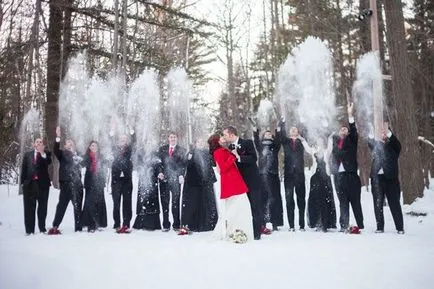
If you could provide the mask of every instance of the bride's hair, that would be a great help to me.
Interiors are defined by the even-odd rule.
[[[211,135],[208,140],[209,147],[209,151],[212,156],[214,152],[214,151],[221,147],[220,142],[220,134],[216,133],[212,135]]]

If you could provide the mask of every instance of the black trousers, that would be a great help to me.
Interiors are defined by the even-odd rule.
[[[264,223],[264,215],[263,211],[262,198],[261,189],[258,185],[258,187],[254,186],[250,186],[250,188],[248,184],[249,191],[247,194],[250,203],[252,214],[253,224],[254,238],[256,239],[260,239],[261,235],[261,228]]]
[[[176,179],[171,179],[166,182],[160,182],[160,194],[161,202],[163,213],[163,228],[168,229],[170,228],[169,211],[170,193],[172,197],[172,205],[173,227],[175,229],[180,229],[180,186],[179,181],[176,177]]]
[[[361,182],[359,177],[357,173],[342,172],[335,175],[335,185],[337,194],[340,204],[340,217],[339,221],[340,223],[341,229],[347,229],[349,226],[349,207],[351,203],[351,205],[353,212],[357,225],[360,229],[364,228],[362,208],[361,205]]]
[[[81,219],[83,200],[83,187],[80,181],[69,181],[67,182],[60,182],[60,189],[59,200],[56,209],[55,217],[53,223],[53,227],[59,227],[63,219],[68,205],[71,200],[74,212],[74,225],[75,231],[82,231]]]
[[[85,198],[81,220],[83,226],[87,226],[89,230],[94,230],[101,227],[107,227],[107,214],[104,193],[104,183],[93,182],[89,186],[85,187]]]
[[[47,209],[49,193],[49,188],[41,188],[38,181],[36,180],[24,185],[23,186],[24,217],[25,228],[27,234],[35,233],[35,219],[36,205],[37,207],[38,226],[40,232],[46,232],[46,223]]]
[[[396,230],[400,231],[404,230],[403,215],[400,203],[400,186],[399,179],[395,178],[391,179],[386,178],[384,175],[378,175],[377,177],[371,178],[372,190],[374,205],[374,209],[377,226],[377,230],[384,230],[384,216],[383,212],[385,196],[387,198],[388,204],[390,208],[393,219],[395,224]]]
[[[121,197],[122,199],[122,206],[123,226],[130,227],[130,223],[132,218],[132,179],[127,179],[122,178],[118,179],[112,181],[112,190],[113,206],[113,210],[114,228],[120,228],[120,215]]]
[[[305,217],[306,199],[305,178],[304,173],[295,173],[293,174],[285,174],[284,180],[287,215],[290,228],[294,228],[294,213],[295,209],[294,194],[294,190],[297,198],[297,205],[299,213],[299,225],[302,230],[305,226]]]
[[[261,181],[263,190],[262,193],[263,204],[264,220],[264,225],[270,221],[274,226],[283,226],[283,208],[281,195],[279,174],[265,173],[267,174],[261,174]]]
[[[206,193],[202,186],[194,186],[188,185],[188,191],[184,188],[183,195],[182,218],[182,226],[188,226],[189,230],[195,231],[198,229],[199,219],[200,194]]]

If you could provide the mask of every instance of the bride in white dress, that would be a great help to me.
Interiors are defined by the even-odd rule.
[[[253,240],[253,235],[252,216],[250,204],[247,195],[247,187],[236,165],[236,157],[228,150],[221,145],[220,135],[216,134],[210,137],[208,141],[210,147],[210,151],[217,165],[217,169],[219,182],[216,191],[220,193],[219,210],[219,219],[214,231],[220,239],[231,239],[235,242],[239,243],[243,243],[247,241]]]

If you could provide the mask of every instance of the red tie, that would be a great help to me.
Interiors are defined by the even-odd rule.
[[[173,154],[173,149],[174,151],[173,147],[170,147],[169,150],[169,154],[171,158]]]
[[[38,151],[35,155],[34,159],[33,161],[36,166],[39,159],[39,154]],[[38,178],[38,174],[36,171],[35,173],[32,177],[32,180],[36,180],[40,179]]]
[[[295,151],[296,146],[295,139],[291,139],[291,146],[293,151]]]

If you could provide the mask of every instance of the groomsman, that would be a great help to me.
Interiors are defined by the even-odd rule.
[[[299,226],[301,231],[305,231],[305,218],[306,196],[304,165],[304,147],[299,135],[298,129],[295,127],[290,127],[290,137],[286,136],[285,120],[281,119],[279,127],[280,131],[276,132],[278,137],[283,146],[284,158],[284,180],[287,214],[290,230],[291,231],[295,231],[294,217],[295,206],[294,197],[294,190],[297,198],[297,204],[299,216]]]
[[[59,179],[60,187],[59,200],[56,209],[55,217],[53,223],[53,227],[48,232],[49,235],[56,235],[61,233],[58,228],[62,221],[69,203],[71,201],[73,206],[74,214],[75,231],[82,231],[81,216],[82,212],[83,190],[83,186],[81,180],[81,168],[80,164],[83,159],[76,154],[74,142],[70,139],[66,139],[64,145],[64,149],[60,150],[61,132],[60,127],[56,127],[56,137],[53,148],[54,155],[56,156],[59,161]]]
[[[349,128],[345,126],[340,128],[339,136],[333,136],[329,141],[329,146],[332,145],[332,155],[331,170],[334,177],[335,186],[340,205],[340,221],[341,231],[344,232],[348,230],[349,222],[349,206],[351,205],[356,221],[357,225],[359,229],[364,229],[362,208],[361,205],[361,184],[359,176],[357,173],[358,166],[357,159],[358,134],[353,115],[353,104],[348,104]]]
[[[130,143],[127,134],[120,134],[116,145],[114,139],[115,134],[113,125],[110,135],[112,138],[112,149],[113,159],[111,171],[112,183],[113,213],[114,225],[113,227],[117,233],[129,233],[130,224],[132,217],[132,190],[133,186],[132,181],[132,174],[133,168],[132,157],[133,147],[136,141],[134,130],[130,130],[131,140]],[[122,199],[122,213],[123,221],[121,226],[120,210],[121,204],[121,197]]]
[[[383,208],[385,197],[386,197],[390,208],[395,225],[398,234],[404,234],[403,216],[400,201],[400,187],[398,161],[401,149],[401,145],[397,137],[388,129],[388,125],[386,122],[380,140],[369,139],[368,145],[372,152],[371,179],[374,204],[374,209],[377,226],[376,233],[384,233],[384,219]]]
[[[163,231],[166,232],[170,230],[169,211],[170,192],[172,197],[172,204],[173,226],[173,230],[179,230],[181,225],[180,220],[180,198],[181,186],[184,182],[184,177],[187,163],[187,159],[186,155],[187,153],[186,149],[178,145],[178,135],[174,132],[170,132],[168,138],[168,144],[161,146],[159,150],[159,156],[163,165],[161,171],[158,175],[158,179],[160,180],[160,195],[163,212]]]
[[[35,216],[36,206],[38,206],[37,210],[38,224],[39,230],[42,234],[46,232],[46,221],[50,182],[48,171],[48,165],[51,164],[51,153],[45,150],[45,146],[41,138],[37,138],[34,142],[34,149],[25,153],[23,157],[21,172],[20,182],[23,187],[24,216],[26,235],[34,234],[35,228]]]
[[[264,132],[262,138],[260,138],[260,132],[257,127],[253,127],[254,142],[259,155],[259,160],[258,164],[262,185],[262,193],[264,217],[264,229],[267,222],[271,222],[273,226],[273,230],[278,230],[278,226],[283,226],[283,211],[281,193],[280,187],[278,155],[281,147],[280,140],[273,135],[271,131],[268,130]]]
[[[237,160],[236,164],[249,190],[248,195],[251,207],[253,220],[254,239],[259,241],[261,237],[261,233],[269,234],[269,231],[262,231],[266,227],[262,227],[263,223],[263,218],[261,190],[261,186],[258,166],[257,165],[257,156],[253,141],[241,139],[238,135],[235,127],[229,126],[224,129],[223,134],[225,141],[229,144],[229,148],[234,155],[236,156]]]

